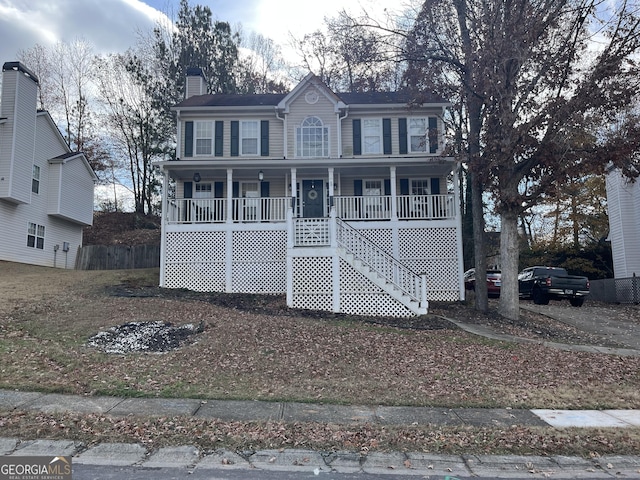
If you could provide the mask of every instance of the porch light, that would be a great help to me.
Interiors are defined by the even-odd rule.
[[[264,179],[264,174],[262,170],[260,170],[258,174],[259,181],[263,181]]]
[[[193,181],[197,183],[200,182],[201,178],[200,174],[197,171],[193,176]]]

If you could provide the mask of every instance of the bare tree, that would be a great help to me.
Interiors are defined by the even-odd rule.
[[[161,135],[162,129],[158,126],[161,122],[152,107],[153,101],[144,82],[140,80],[139,72],[134,71],[135,57],[130,53],[123,55],[112,55],[96,60],[96,81],[105,111],[106,122],[110,127],[110,140],[113,152],[127,168],[130,180],[130,188],[133,194],[135,203],[135,211],[139,213],[150,213],[153,209],[153,199],[159,185],[151,165],[153,160],[162,157],[166,151],[166,139]]]
[[[501,258],[503,278],[499,312],[509,318],[518,318],[518,219],[523,211],[538,201],[544,193],[559,189],[575,172],[602,171],[608,161],[623,162],[633,142],[630,138],[609,139],[606,147],[601,138],[584,142],[585,123],[605,128],[616,112],[629,103],[638,90],[639,75],[633,57],[640,45],[640,27],[636,14],[637,5],[624,1],[617,4],[615,10],[600,8],[599,3],[589,0],[495,0],[480,3],[467,0],[429,0],[424,3],[412,34],[415,47],[410,52],[414,61],[429,63],[443,63],[462,85],[469,119],[469,164],[478,184],[474,196],[474,204],[479,206],[483,189],[490,191],[501,219]]]

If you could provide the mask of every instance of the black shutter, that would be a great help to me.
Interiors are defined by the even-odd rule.
[[[231,121],[231,150],[230,152],[231,156],[239,156],[239,121]]]
[[[433,195],[439,195],[440,193],[440,179],[438,178],[431,178],[430,183],[431,189],[430,193]]]
[[[193,182],[189,181],[188,182],[184,182],[184,198],[193,198]]]
[[[362,155],[361,136],[361,119],[353,119],[352,123],[353,127],[353,155]]]
[[[224,194],[224,182],[215,182],[214,185],[214,198],[223,198]]]
[[[388,195],[387,196],[391,194],[391,183],[390,179],[384,179],[384,195]]]
[[[437,117],[428,117],[428,124],[429,125],[428,132],[428,136],[430,148],[430,153],[436,153],[438,149],[438,140],[437,121]]]
[[[354,180],[354,195],[357,196],[362,196],[363,192],[363,182],[361,179],[358,179]]]
[[[400,194],[403,195],[409,195],[409,179],[400,179]]]
[[[392,154],[392,149],[391,126],[391,119],[385,118],[383,121],[383,153],[387,155]]]
[[[194,122],[188,120],[185,124],[184,147],[184,157],[193,157],[193,150],[194,128]]]
[[[239,198],[239,182],[234,181],[233,183],[232,181],[232,197],[235,198]]]
[[[269,121],[264,119],[261,123],[261,156],[269,156]]]
[[[215,156],[223,156],[223,141],[224,121],[215,121],[215,153],[214,151]]]
[[[399,132],[399,154],[408,154],[407,133],[407,118],[399,118],[398,122]]]
[[[260,193],[262,198],[268,198],[269,196],[269,182],[267,181],[264,181],[260,182]]]

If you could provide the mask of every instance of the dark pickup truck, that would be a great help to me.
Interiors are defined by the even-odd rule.
[[[586,297],[589,293],[589,281],[587,277],[569,275],[565,269],[557,267],[534,266],[525,269],[518,275],[519,291],[520,298],[531,298],[535,304],[547,305],[552,300],[569,299],[572,306],[577,307],[582,306]]]

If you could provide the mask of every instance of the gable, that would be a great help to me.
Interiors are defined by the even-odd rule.
[[[325,106],[330,105],[334,113],[338,112],[345,107],[341,99],[333,92],[314,74],[310,73],[279,103],[277,108],[285,113],[289,113],[292,105],[295,104],[300,105],[300,102],[305,103],[307,107],[319,104],[318,106]]]

